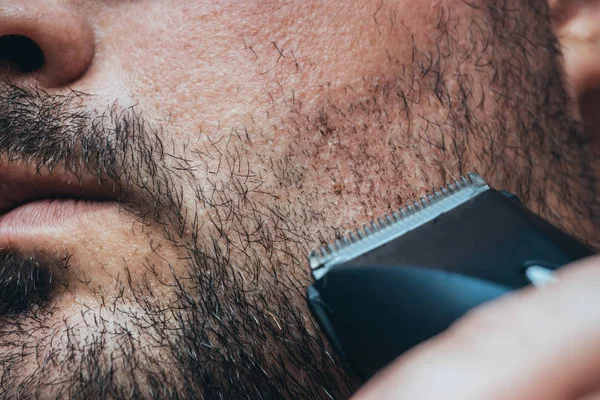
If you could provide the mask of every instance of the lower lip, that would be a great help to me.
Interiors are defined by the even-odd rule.
[[[114,202],[99,202],[82,200],[66,199],[52,199],[28,203],[0,216],[0,238],[5,237],[13,237],[17,236],[47,233],[74,227],[82,223],[90,222],[92,217],[109,209],[113,209],[118,205]]]

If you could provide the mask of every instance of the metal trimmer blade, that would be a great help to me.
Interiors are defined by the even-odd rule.
[[[477,196],[490,188],[482,177],[475,173],[469,173],[467,177],[463,177],[413,203],[364,226],[336,241],[310,253],[309,260],[313,276],[315,280],[321,279],[332,267],[353,259],[405,234],[416,229]]]

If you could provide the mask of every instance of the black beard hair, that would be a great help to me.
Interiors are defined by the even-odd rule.
[[[307,247],[332,239],[332,230],[310,243],[288,217],[289,209],[254,201],[248,182],[250,171],[240,176],[232,171],[230,180],[214,187],[194,186],[192,164],[201,151],[177,151],[164,143],[163,131],[152,129],[133,109],[121,111],[114,106],[105,113],[93,113],[81,105],[87,95],[74,92],[66,96],[50,95],[42,91],[21,88],[8,82],[0,87],[0,154],[9,154],[12,161],[36,162],[40,169],[64,166],[76,176],[85,169],[99,178],[139,192],[151,212],[142,216],[163,225],[165,237],[188,255],[177,262],[187,265],[186,274],[174,277],[176,283],[168,286],[174,297],[167,300],[153,295],[150,285],[126,279],[122,295],[105,309],[127,317],[128,324],[114,326],[93,317],[96,334],[84,342],[78,341],[68,320],[46,327],[41,309],[53,310],[51,294],[45,307],[27,306],[21,317],[4,317],[0,322],[0,394],[4,397],[273,399],[284,398],[347,398],[359,384],[345,369],[308,315],[302,300],[309,278],[304,266]],[[525,2],[514,9],[505,1],[474,2],[483,15],[472,24],[473,46],[466,50],[457,38],[449,8],[441,7],[438,24],[433,28],[439,36],[437,49],[416,49],[408,69],[414,72],[407,81],[405,76],[374,89],[373,98],[404,105],[409,133],[412,119],[426,120],[410,110],[421,98],[436,102],[449,113],[444,125],[430,120],[439,135],[419,137],[419,145],[439,148],[454,163],[447,169],[463,174],[473,165],[486,177],[499,176],[498,181],[551,218],[553,212],[544,200],[548,182],[579,210],[580,217],[598,221],[593,199],[597,188],[591,158],[579,157],[586,144],[576,123],[567,114],[568,103],[557,58],[559,54],[545,2]],[[472,104],[471,90],[480,83],[465,77],[453,89],[446,81],[450,64],[468,65],[489,75],[499,106],[490,120],[477,120],[477,104]],[[222,157],[223,165],[244,164],[243,148],[250,146],[251,138],[233,134],[227,144],[215,145],[214,157]],[[347,134],[331,123],[337,111],[333,107],[310,119],[310,129],[323,134],[322,145],[335,135]],[[208,211],[206,220],[184,207],[182,194],[186,185],[193,185],[199,206]],[[48,262],[13,253],[11,264],[28,265],[29,271],[49,270]],[[273,172],[282,187],[298,184],[299,178],[274,165]],[[25,355],[37,354],[38,368],[26,376],[18,376]],[[506,122],[510,117],[521,123],[517,136],[523,141],[515,148],[507,137],[515,133]],[[542,52],[549,64],[528,73],[530,58]],[[475,143],[484,144],[482,153],[469,154]],[[142,313],[128,312],[127,304],[134,304]],[[208,225],[211,237],[201,233],[202,224]],[[373,111],[377,104],[355,104]],[[586,190],[575,193],[573,181]],[[233,253],[242,255],[244,262],[234,261]],[[14,343],[15,326],[22,336]],[[59,334],[67,338],[61,342],[52,339]],[[534,176],[541,169],[546,179]],[[154,267],[148,264],[149,280]],[[292,148],[285,157],[294,157]],[[357,154],[356,166],[363,162]]]
[[[111,312],[126,314],[121,308],[131,302],[144,311],[143,315],[127,314],[128,325],[115,327],[95,317],[91,323],[98,333],[82,342],[75,340],[77,328],[65,320],[50,326],[44,321],[58,311],[53,300],[52,271],[69,270],[69,254],[58,259],[45,255],[8,252],[2,262],[6,282],[3,303],[7,313],[0,315],[0,397],[5,398],[234,398],[274,398],[287,397],[320,398],[324,396],[346,397],[357,388],[353,377],[347,374],[314,323],[306,318],[306,310],[298,303],[308,282],[306,278],[286,277],[262,289],[244,287],[237,267],[229,260],[231,240],[214,241],[212,247],[199,247],[199,220],[190,221],[182,202],[183,183],[193,177],[186,164],[188,160],[165,151],[159,132],[153,131],[133,109],[119,111],[114,105],[104,113],[94,114],[77,103],[89,96],[76,91],[66,95],[50,94],[38,89],[25,89],[6,80],[0,87],[0,153],[8,158],[9,163],[23,162],[34,163],[40,173],[50,173],[58,167],[77,178],[88,172],[106,184],[117,185],[125,192],[134,190],[142,202],[134,205],[144,207],[151,212],[136,216],[161,226],[164,235],[176,246],[186,250],[189,258],[178,261],[188,264],[189,275],[174,277],[178,284],[170,288],[177,300],[166,303],[152,295],[148,281],[136,287],[128,278],[125,291],[106,308]],[[26,358],[36,353],[37,366],[25,377],[19,375]],[[218,207],[216,196],[211,198],[198,188],[198,201],[206,207]],[[145,344],[131,335],[132,329],[142,330]],[[14,285],[15,271],[27,276]],[[190,225],[193,233],[187,238],[183,231]],[[166,158],[177,162],[175,167],[165,165]],[[306,249],[301,250],[296,261],[300,263]],[[163,349],[159,355],[154,355],[154,349]],[[218,232],[220,222],[213,220]],[[147,265],[152,276],[154,266]]]
[[[10,318],[26,311],[29,311],[37,307],[44,307],[47,303],[53,287],[56,283],[53,279],[53,275],[43,264],[37,256],[23,257],[16,253],[11,251],[0,252],[0,315]]]

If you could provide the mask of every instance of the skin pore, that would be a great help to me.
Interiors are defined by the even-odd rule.
[[[359,387],[324,339],[305,306],[304,291],[310,281],[306,255],[313,249],[470,171],[478,172],[493,186],[514,192],[534,211],[597,247],[596,156],[585,150],[588,141],[571,113],[573,108],[564,85],[558,49],[546,2],[517,0],[464,2],[182,1],[75,1],[57,5],[82,19],[82,37],[94,37],[92,60],[67,83],[42,68],[37,75],[9,72],[0,87],[0,163],[31,163],[43,174],[68,174],[76,181],[90,176],[114,188],[121,202],[118,212],[95,217],[76,229],[36,235],[2,249],[0,253],[0,361],[0,394],[5,397],[148,398],[346,398]],[[21,271],[24,278],[16,283],[6,271]]]

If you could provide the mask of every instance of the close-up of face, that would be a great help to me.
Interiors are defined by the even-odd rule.
[[[307,258],[309,251],[474,170],[492,185],[515,193],[530,209],[593,247],[600,245],[596,230],[600,212],[595,201],[600,174],[594,126],[595,89],[600,80],[591,45],[600,35],[593,21],[600,9],[593,1],[431,1],[221,0],[0,0],[0,357],[0,391],[2,398],[347,398],[361,386],[327,342],[306,306],[305,293],[311,279]]]

